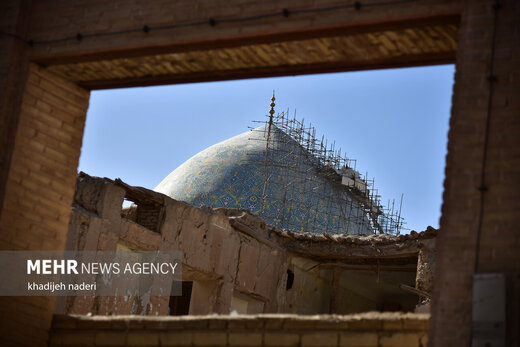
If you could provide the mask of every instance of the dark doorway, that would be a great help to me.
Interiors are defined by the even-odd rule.
[[[170,296],[169,307],[169,314],[174,316],[187,315],[189,314],[189,310],[192,290],[193,282],[189,281],[182,281],[182,296]]]

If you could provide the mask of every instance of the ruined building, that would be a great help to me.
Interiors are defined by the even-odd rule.
[[[114,297],[72,297],[59,304],[61,313],[112,315],[130,314],[153,315],[199,315],[215,313],[228,314],[233,311],[244,314],[273,313],[294,313],[299,314],[350,313],[370,311],[414,311],[420,302],[420,296],[402,289],[401,286],[416,288],[423,297],[431,292],[436,230],[432,229],[423,232],[397,236],[383,234],[367,236],[338,234],[334,235],[299,232],[273,227],[244,209],[198,208],[144,188],[129,186],[121,181],[90,177],[82,173],[78,178],[67,248],[81,250],[179,250],[183,252],[183,297],[151,297],[142,293],[141,297],[120,298]],[[132,208],[121,208],[125,198],[136,203]]]
[[[119,180],[95,178],[81,173],[78,178],[68,239],[68,249],[114,251],[179,250],[183,253],[182,296],[154,297],[145,292],[129,293],[124,299],[105,297],[71,297],[60,302],[60,312],[103,315],[137,314],[142,315],[177,315],[290,313],[298,314],[355,313],[371,311],[427,311],[432,286],[436,230],[430,229],[419,234],[399,235],[400,216],[385,213],[373,188],[350,165],[351,161],[315,138],[313,128],[305,132],[303,124],[283,113],[274,118],[274,95],[269,120],[264,125],[213,146],[194,156],[164,179],[154,191],[130,186]],[[390,228],[396,235],[382,233],[382,228]],[[122,208],[124,200],[132,202],[132,206]]]

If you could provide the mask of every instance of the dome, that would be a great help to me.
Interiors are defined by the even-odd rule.
[[[349,195],[349,191],[341,183],[341,176],[331,168],[328,170],[298,142],[274,125],[266,124],[258,128],[246,132],[212,146],[195,155],[169,174],[154,190],[196,206],[236,208],[246,209],[264,219],[267,223],[281,228],[318,233],[372,234],[369,220],[358,202]]]

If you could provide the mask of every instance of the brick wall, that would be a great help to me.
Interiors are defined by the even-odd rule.
[[[21,100],[23,96],[23,88],[21,88],[27,77],[28,63],[26,56],[27,48],[25,44],[8,35],[0,35],[0,209],[5,195],[5,189],[16,131],[18,124],[18,115],[20,111]],[[27,4],[16,0],[8,0],[0,2],[0,12],[3,16],[0,25],[0,31],[13,34],[25,35],[27,15]]]
[[[18,127],[7,180],[5,198],[0,220],[0,249],[7,250],[58,250],[64,248],[74,192],[74,186],[85,118],[89,96],[88,92],[68,82],[49,74],[35,65],[31,65],[27,82],[23,88],[23,96]],[[55,298],[49,297],[5,298],[0,298],[1,328],[4,338],[32,344],[38,341],[45,341],[53,312]],[[31,334],[25,333],[30,328]]]
[[[50,346],[102,345],[123,346],[148,346],[152,345],[169,346],[304,346],[315,347],[323,346],[408,347],[426,347],[429,314],[380,313],[371,312],[366,314],[343,316],[328,315],[318,316],[275,315],[240,316],[150,317],[121,316],[116,317],[55,316],[52,329]]]
[[[520,137],[520,49],[520,3],[516,1],[500,1],[501,5],[496,14],[496,41],[492,58],[492,43],[495,11],[493,7],[494,1],[471,1],[466,4],[462,13],[450,130],[440,233],[438,239],[437,269],[433,303],[431,336],[436,346],[469,345],[471,331],[472,293],[472,276],[475,270],[479,222],[482,221],[477,272],[506,272],[508,279],[508,324],[508,345],[518,345],[518,303],[519,291],[512,286],[520,271],[518,225],[520,225]],[[488,188],[485,192],[480,192],[483,170],[485,175],[483,184]],[[492,72],[496,77],[496,81],[491,81],[487,78]],[[485,145],[486,126],[489,138]],[[486,163],[482,162],[487,151]]]
[[[161,206],[150,204],[140,204],[137,206],[136,217],[136,222],[141,225],[153,231],[159,231],[159,226],[161,211]]]

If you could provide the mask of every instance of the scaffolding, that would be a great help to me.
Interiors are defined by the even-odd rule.
[[[328,141],[324,136],[320,138],[316,136],[316,130],[312,125],[296,119],[296,112],[291,119],[288,110],[275,115],[274,106],[274,94],[267,121],[254,121],[263,125],[252,129],[251,141],[265,141],[265,151],[263,157],[257,156],[250,159],[263,169],[263,179],[260,208],[257,214],[274,226],[293,230],[327,234],[386,234],[399,235],[404,223],[401,213],[403,194],[398,209],[394,200],[389,200],[385,208],[381,203],[381,197],[374,185],[374,179],[368,179],[368,172],[363,177],[356,169],[356,160],[347,157],[335,144]]]

